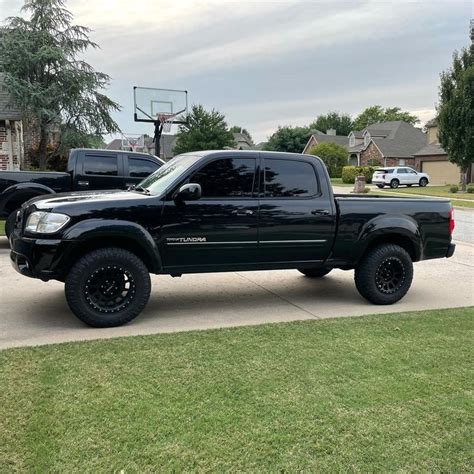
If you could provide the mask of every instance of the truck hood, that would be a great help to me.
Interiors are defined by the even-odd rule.
[[[151,200],[156,201],[160,199],[155,196],[147,195],[141,192],[135,191],[87,191],[83,192],[65,193],[45,196],[39,196],[27,202],[27,212],[31,212],[34,210],[52,211],[66,214],[72,216],[78,216],[98,211],[107,211],[116,210],[120,208],[132,209],[138,206],[150,206]]]

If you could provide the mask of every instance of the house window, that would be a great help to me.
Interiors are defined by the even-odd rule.
[[[364,135],[364,145],[367,146],[369,144],[371,137],[369,133],[367,131]]]
[[[349,138],[349,146],[351,147],[355,146],[355,137],[352,133]]]
[[[405,166],[406,164],[406,160],[404,159],[400,159],[399,161],[399,165],[401,166]]]

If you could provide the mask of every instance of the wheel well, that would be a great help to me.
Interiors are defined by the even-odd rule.
[[[135,240],[124,237],[107,237],[95,238],[87,240],[75,246],[73,250],[66,259],[63,266],[69,268],[77,262],[85,254],[97,249],[113,247],[121,248],[134,254],[139,258],[140,258],[150,272],[156,271],[155,265],[153,260],[143,246]]]
[[[403,235],[397,234],[390,234],[388,235],[383,235],[376,238],[372,241],[365,250],[363,256],[375,247],[382,244],[394,244],[399,246],[406,250],[410,256],[412,261],[415,262],[419,260],[419,256],[417,250],[413,241],[408,237]]]

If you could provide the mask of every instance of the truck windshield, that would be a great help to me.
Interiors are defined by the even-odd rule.
[[[182,155],[174,158],[165,164],[152,174],[139,183],[137,187],[146,188],[152,195],[159,195],[163,193],[175,179],[176,179],[190,166],[199,158],[199,156],[191,155]]]

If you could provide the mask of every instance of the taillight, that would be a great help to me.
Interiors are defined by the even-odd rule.
[[[451,208],[449,212],[449,231],[450,235],[452,235],[455,227],[454,214],[454,210]]]
[[[385,176],[387,175],[383,174],[382,177],[382,179],[385,179]]]

